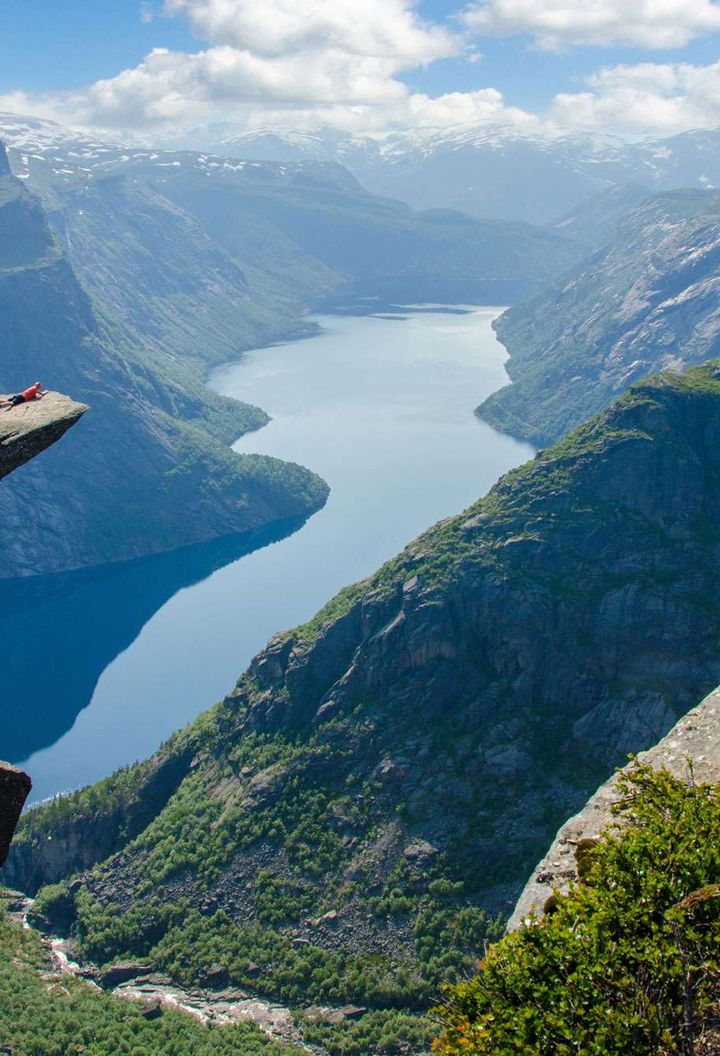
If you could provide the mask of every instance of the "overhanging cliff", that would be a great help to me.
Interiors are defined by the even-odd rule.
[[[31,780],[27,774],[8,764],[0,762],[0,868],[4,865],[21,811],[31,787]]]
[[[78,403],[61,393],[51,392],[42,399],[30,402],[0,412],[0,479],[18,468],[59,440],[67,430],[79,420],[88,408],[85,404]]]

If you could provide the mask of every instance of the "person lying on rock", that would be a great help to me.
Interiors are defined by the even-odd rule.
[[[0,400],[0,409],[7,410],[19,405],[39,399],[47,395],[48,390],[43,390],[41,383],[38,381],[31,386],[19,393]]]

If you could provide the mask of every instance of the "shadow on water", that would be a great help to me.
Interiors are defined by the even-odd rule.
[[[58,575],[0,581],[0,682],[0,757],[15,763],[50,745],[71,728],[79,713],[90,703],[100,676],[112,661],[132,643],[149,619],[177,592],[198,583],[221,568],[257,550],[288,537],[305,524],[305,518],[291,518],[269,527],[155,556]]]

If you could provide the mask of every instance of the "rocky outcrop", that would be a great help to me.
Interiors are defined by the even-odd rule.
[[[26,773],[8,764],[0,762],[0,868],[5,864],[11,843],[23,806],[32,786],[30,778]]]
[[[59,440],[67,430],[77,422],[88,409],[87,405],[75,402],[68,397],[56,392],[49,392],[45,397],[0,412],[0,479],[12,472]]]
[[[562,826],[547,854],[538,865],[523,891],[508,925],[508,931],[518,927],[530,914],[541,915],[546,901],[554,891],[565,892],[570,884],[578,880],[577,848],[588,840],[595,840],[603,831],[617,823],[612,808],[619,801],[618,776],[636,764],[630,763],[601,785],[582,810]],[[703,700],[700,705],[684,716],[658,744],[637,756],[637,762],[650,766],[656,770],[665,769],[678,778],[699,783],[720,783],[720,689],[716,689]]]

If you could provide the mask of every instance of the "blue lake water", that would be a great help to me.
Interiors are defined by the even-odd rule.
[[[456,314],[427,310],[396,317],[317,316],[323,332],[306,339],[246,353],[239,362],[215,370],[209,384],[219,392],[259,405],[273,416],[269,425],[237,442],[237,451],[264,453],[304,464],[324,477],[332,489],[327,505],[304,524],[289,523],[253,537],[225,540],[138,561],[3,586],[11,614],[0,622],[0,669],[4,673],[1,705],[0,756],[21,764],[34,778],[33,801],[86,784],[153,752],[164,739],[226,693],[254,655],[273,634],[307,619],[343,585],[366,576],[439,518],[458,512],[487,490],[502,473],[532,456],[532,448],[498,433],[474,417],[472,408],[507,381],[504,352],[490,325],[502,309],[482,307]]]

